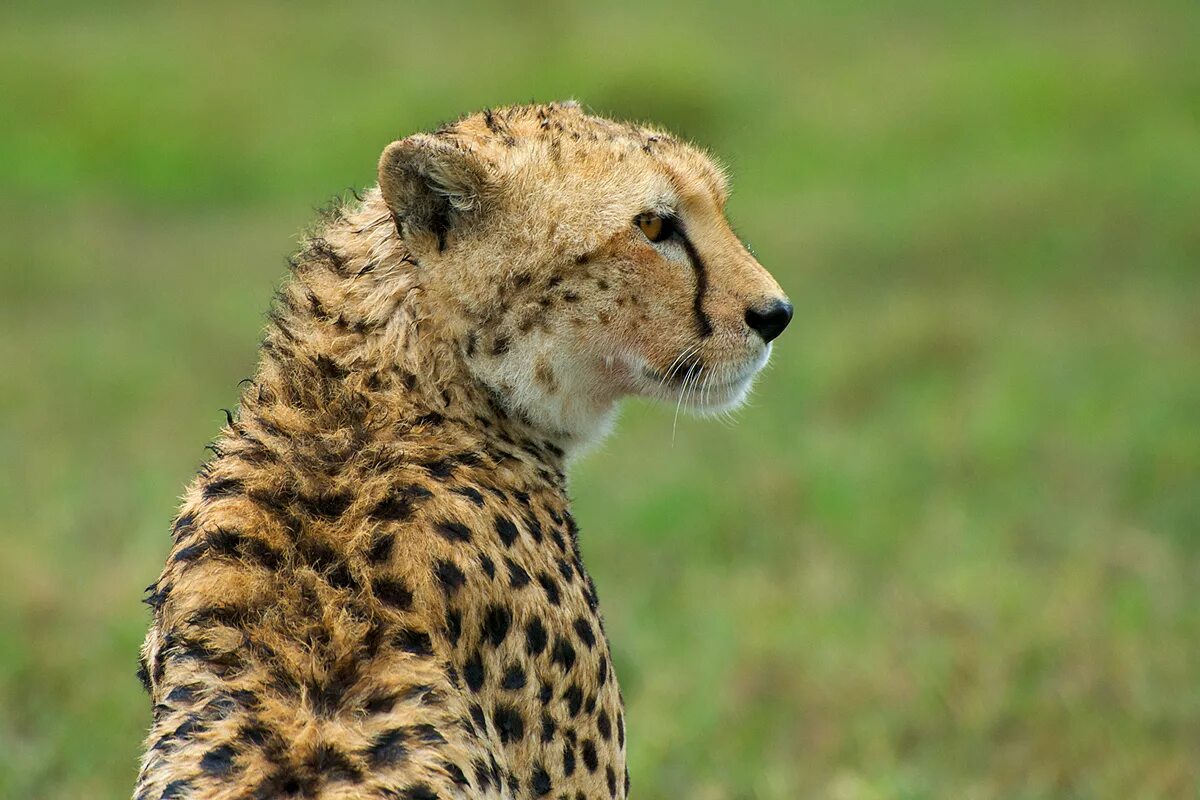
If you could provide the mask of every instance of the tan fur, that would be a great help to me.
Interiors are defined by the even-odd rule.
[[[572,103],[488,111],[390,145],[380,161],[380,187],[333,213],[297,256],[264,338],[259,370],[183,501],[165,570],[149,591],[154,618],[141,655],[155,715],[136,791],[137,798],[608,798],[627,793],[623,712],[591,581],[580,559],[563,474],[567,460],[604,431],[620,398],[640,393],[707,409],[736,405],[770,350],[743,321],[747,305],[780,296],[782,291],[739,242],[724,220],[725,179],[705,155],[659,132],[587,116]],[[703,262],[707,289],[681,243],[651,244],[631,220],[646,210],[675,211]]]

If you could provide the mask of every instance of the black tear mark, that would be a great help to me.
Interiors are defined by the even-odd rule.
[[[676,221],[676,230],[696,275],[696,288],[693,302],[693,306],[698,335],[702,338],[706,338],[712,335],[713,331],[711,323],[703,309],[703,302],[708,286],[707,270],[705,265],[691,241],[683,229],[681,222]]]

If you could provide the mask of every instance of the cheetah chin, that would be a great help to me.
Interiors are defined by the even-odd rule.
[[[793,312],[780,287],[732,232],[725,217],[727,176],[705,153],[659,130],[592,117],[572,102],[484,111],[389,144],[378,163],[378,184],[332,209],[305,239],[269,316],[257,367],[180,506],[165,567],[146,595],[153,617],[138,669],[154,715],[134,795],[138,800],[269,798],[459,798],[620,798],[629,792],[625,715],[594,584],[583,563],[564,475],[570,462],[606,432],[622,399],[640,395],[708,414],[741,404]]]

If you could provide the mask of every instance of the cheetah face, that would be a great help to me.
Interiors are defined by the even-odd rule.
[[[438,306],[456,309],[445,330],[473,375],[528,418],[550,430],[586,437],[599,428],[622,396],[646,396],[707,413],[729,409],[741,403],[793,313],[780,287],[732,232],[723,212],[728,191],[723,175],[704,154],[664,134],[584,115],[576,106],[520,107],[466,118],[438,134],[411,137],[389,146],[380,163],[380,186],[404,239],[421,264],[423,289]]]

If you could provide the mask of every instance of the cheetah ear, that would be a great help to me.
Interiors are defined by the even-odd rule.
[[[390,144],[383,152],[378,165],[379,184],[383,197],[394,217],[398,233],[406,239],[422,236],[435,236],[439,250],[444,249],[446,233],[462,215],[477,210],[487,178],[482,164],[474,155],[427,134],[418,134]]]

